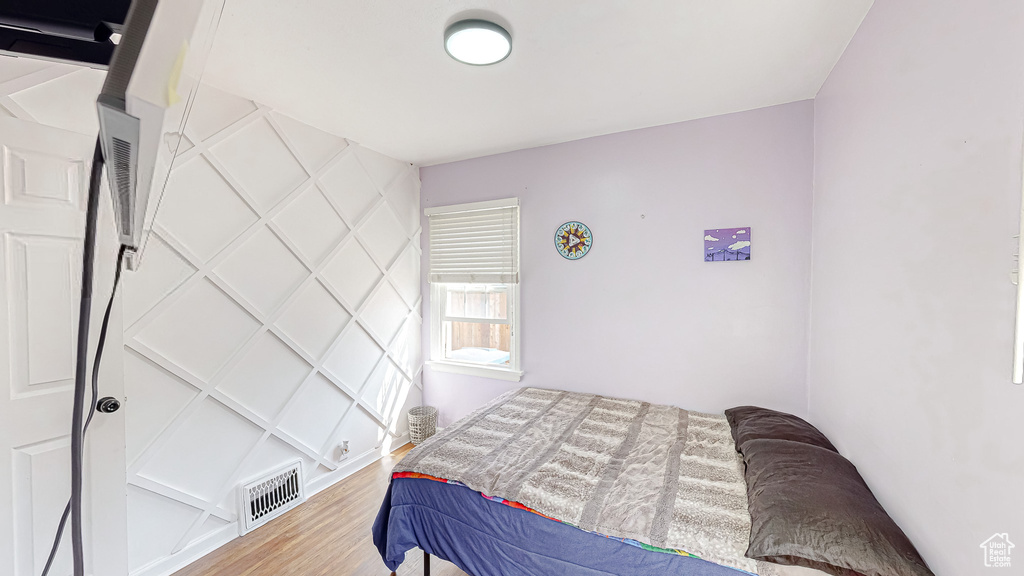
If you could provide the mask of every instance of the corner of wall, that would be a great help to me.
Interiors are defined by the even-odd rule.
[[[816,229],[814,216],[816,207],[818,154],[817,141],[817,97],[812,101],[812,152],[810,238],[810,262],[807,295],[808,293],[807,315],[806,322],[807,354],[805,366],[805,375],[806,413],[808,420],[813,419],[812,408],[813,385],[812,378],[812,361],[814,300],[814,283],[815,243],[814,233]]]

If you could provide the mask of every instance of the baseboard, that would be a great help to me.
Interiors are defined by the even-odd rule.
[[[392,446],[392,451],[406,444],[411,442],[410,434],[411,433],[407,432],[397,437],[392,441],[391,448]]]
[[[379,449],[373,449],[358,455],[347,459],[341,462],[341,465],[335,470],[318,477],[306,484],[306,495],[307,499],[340,481],[361,469],[373,463],[382,457]]]
[[[238,538],[238,527],[234,522],[220,528],[192,542],[177,553],[158,559],[130,572],[130,576],[167,576],[174,573],[231,541]]]
[[[237,524],[233,523],[216,530],[191,543],[177,553],[154,561],[130,573],[130,576],[168,576],[205,556],[218,548],[239,537]],[[342,461],[337,469],[310,481],[306,486],[306,495],[307,499],[371,464],[383,457],[382,449],[376,448]],[[394,439],[391,445],[394,449],[409,442],[409,435],[407,433]]]

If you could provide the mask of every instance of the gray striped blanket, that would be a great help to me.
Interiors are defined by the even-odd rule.
[[[460,482],[478,492],[516,502],[576,527],[613,537],[631,539],[655,547],[684,551],[715,563],[766,576],[776,575],[773,566],[744,557],[751,529],[742,467],[725,416],[690,412],[675,407],[553,390],[522,388],[499,397],[415,448],[395,467],[394,472],[415,472]]]

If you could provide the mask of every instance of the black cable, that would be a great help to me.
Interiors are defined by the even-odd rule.
[[[92,379],[91,383],[92,401],[89,412],[83,427],[83,436],[88,429],[97,408],[99,371],[110,317],[116,293],[120,280],[124,256],[127,246],[121,245],[116,259],[114,280],[110,296],[105,310],[97,343],[93,364]]]
[[[54,547],[45,570],[48,571],[63,532],[63,528],[69,514],[71,519],[71,538],[74,576],[84,576],[84,549],[82,535],[82,509],[84,428],[83,413],[88,363],[88,346],[92,298],[98,201],[104,161],[100,142],[97,138],[93,156],[87,201],[85,236],[83,240],[81,296],[77,339],[75,383],[72,410],[71,443],[71,498],[60,525]]]
[[[59,523],[53,544],[45,566],[40,576],[47,576],[57,553],[66,523],[70,513],[71,504],[69,500],[65,508]]]
[[[87,204],[85,233],[83,246],[82,283],[77,340],[76,371],[72,415],[71,440],[71,537],[74,576],[84,576],[84,549],[82,536],[83,522],[82,514],[83,470],[83,410],[86,388],[88,345],[92,297],[95,251],[95,241],[100,183],[104,161],[99,139],[97,139],[93,159]]]
[[[115,297],[120,280],[124,254],[127,246],[121,245],[117,256],[113,286],[104,314],[96,350],[93,362],[91,400],[88,414],[83,427],[83,438],[87,431],[95,413],[98,399],[98,391],[99,369],[104,348],[109,321]],[[60,543],[71,509],[70,499],[62,514],[51,550],[41,576],[47,576],[58,551]]]

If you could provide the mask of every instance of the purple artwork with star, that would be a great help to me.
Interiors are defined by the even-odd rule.
[[[751,230],[749,226],[739,228],[729,228],[705,230],[704,257],[705,262],[720,261],[749,261],[751,256]]]

